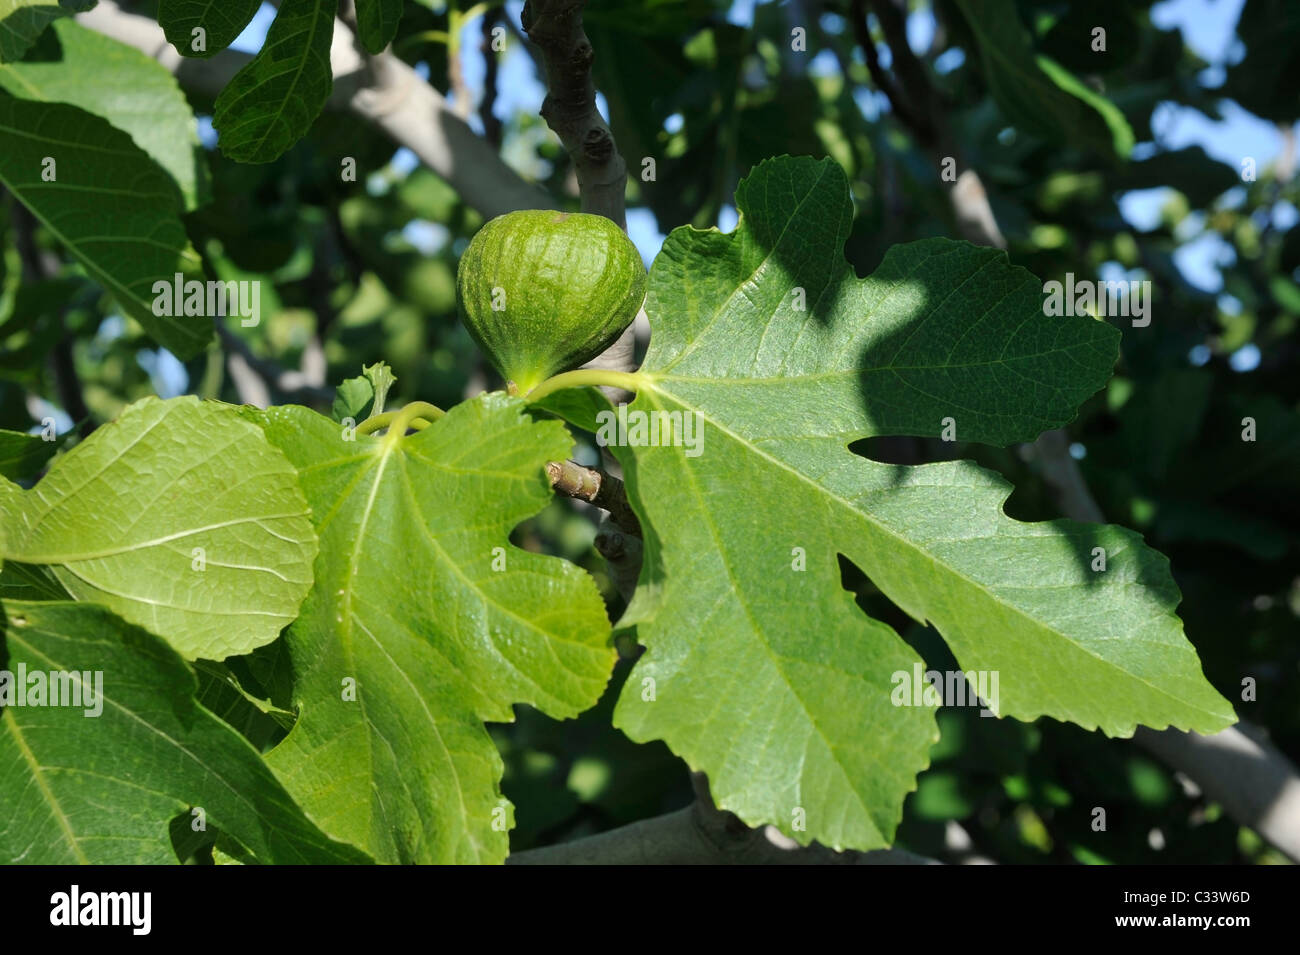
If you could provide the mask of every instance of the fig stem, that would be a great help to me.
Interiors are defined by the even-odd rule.
[[[555,392],[568,388],[587,386],[611,386],[630,391],[637,391],[647,384],[645,377],[636,372],[625,372],[601,368],[587,368],[562,373],[547,379],[529,391],[525,397],[531,402],[537,401]]]
[[[404,434],[407,427],[422,430],[438,419],[444,416],[445,412],[436,406],[424,401],[417,401],[406,405],[399,410],[387,412],[369,418],[357,425],[355,433],[361,435],[370,434],[383,428],[387,428],[400,434]],[[402,423],[400,429],[394,428],[400,419]]]

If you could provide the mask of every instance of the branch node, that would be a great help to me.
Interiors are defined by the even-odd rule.
[[[593,162],[604,163],[610,159],[614,151],[614,144],[612,136],[608,130],[601,127],[591,127],[585,135],[582,148],[585,156]]]

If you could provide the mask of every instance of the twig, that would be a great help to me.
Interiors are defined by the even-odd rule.
[[[886,96],[895,115],[909,129],[922,129],[923,125],[903,98],[902,94],[880,63],[878,51],[874,40],[871,36],[865,9],[865,0],[852,0],[850,21],[856,40],[864,55],[869,73],[875,86]]]
[[[465,79],[459,39],[459,29],[454,34],[450,35],[447,44],[447,65],[448,83],[452,96],[451,107],[456,116],[463,121],[467,121],[474,109],[473,96]]]
[[[89,436],[97,426],[85,403],[81,381],[76,370],[72,336],[67,332],[65,318],[66,309],[61,309],[56,317],[62,329],[60,337],[50,350],[49,363],[59,403],[72,421],[79,423],[78,430],[83,438]],[[15,245],[19,255],[23,281],[28,284],[52,277],[60,266],[58,257],[38,247],[35,239],[36,219],[15,197],[10,204],[15,233]]]
[[[479,106],[479,114],[484,130],[484,136],[493,147],[499,149],[502,142],[502,123],[496,116],[494,110],[498,92],[497,88],[499,67],[497,52],[493,48],[493,31],[498,23],[498,15],[496,9],[489,9],[483,16],[481,22],[481,40],[480,49],[484,59],[485,72],[482,97]]]
[[[214,325],[221,342],[229,354],[228,367],[245,403],[266,407],[271,397],[269,389],[273,388],[284,399],[302,401],[309,404],[325,404],[333,399],[333,389],[310,382],[304,371],[285,369],[274,361],[256,355],[246,341],[226,327],[221,321],[215,320]],[[253,373],[265,382],[262,390],[249,382],[248,373]]]
[[[591,68],[595,54],[583,28],[582,15],[586,0],[526,0],[520,23],[528,37],[540,49],[545,69],[548,92],[541,109],[541,115],[560,139],[574,164],[580,188],[582,212],[606,216],[625,229],[626,165],[616,146],[611,130],[597,110]]]
[[[991,209],[986,191],[977,172],[963,161],[947,119],[946,101],[930,82],[925,66],[909,48],[903,14],[888,0],[872,0],[872,5],[891,53],[892,66],[902,85],[901,90],[883,69],[867,24],[865,0],[852,0],[850,17],[855,36],[864,53],[872,79],[888,99],[894,114],[940,167],[949,160],[960,171],[952,181],[942,178],[959,232],[973,243],[1004,249],[1006,244]]]
[[[612,520],[622,530],[637,537],[641,536],[641,528],[638,520],[628,503],[624,484],[621,480],[598,469],[585,467],[572,461],[548,462],[547,469],[554,490],[570,497],[588,502],[609,512]]]
[[[898,848],[869,852],[837,852],[817,844],[802,848],[771,826],[751,830],[730,813],[715,809],[699,773],[695,775],[697,798],[690,807],[574,841],[512,854],[506,864],[525,865],[595,864],[600,865],[924,865],[941,863]]]

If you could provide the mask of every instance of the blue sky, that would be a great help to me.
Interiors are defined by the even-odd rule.
[[[1237,169],[1243,156],[1252,156],[1263,170],[1281,150],[1281,138],[1274,126],[1225,101],[1222,120],[1213,120],[1196,111],[1170,103],[1159,104],[1151,120],[1157,142],[1138,144],[1134,157],[1195,145]],[[1224,68],[1238,61],[1243,52],[1234,30],[1244,0],[1167,0],[1152,7],[1152,20],[1163,29],[1179,29],[1189,47],[1210,64],[1200,79],[1208,89],[1223,83]],[[538,112],[545,94],[527,54],[513,41],[501,61],[496,112],[503,117],[521,111]],[[1229,263],[1232,249],[1214,234],[1190,235],[1174,256],[1177,266],[1190,283],[1208,292],[1219,292],[1223,284],[1218,265]],[[1162,188],[1129,192],[1120,197],[1120,212],[1134,228],[1145,229],[1155,225],[1171,191]],[[141,362],[153,379],[156,389],[165,396],[181,393],[189,386],[182,365],[167,352],[142,352]],[[648,264],[657,253],[665,237],[652,213],[644,208],[628,211],[628,232]],[[476,92],[482,88],[483,64],[478,51],[480,22],[476,19],[465,24],[462,36],[463,64],[467,85]],[[266,2],[233,46],[248,53],[259,50],[277,11]],[[416,222],[405,231],[415,246],[432,250],[447,240],[446,229],[435,224]],[[927,45],[936,25],[928,11],[909,16],[908,39],[917,50]],[[727,19],[744,26],[751,22],[755,0],[735,0]],[[1246,372],[1258,364],[1258,351],[1249,345],[1232,358],[1233,366]],[[885,104],[879,94],[863,90],[858,102],[868,116],[874,118]],[[392,163],[396,170],[407,171],[418,163],[407,150],[399,150]],[[1276,212],[1278,228],[1289,227],[1298,216],[1294,207],[1283,207]],[[726,232],[735,227],[736,211],[724,205],[717,224]],[[946,71],[961,65],[961,51],[950,51],[937,66]],[[206,116],[200,122],[200,137],[211,147],[216,137]],[[505,13],[518,23],[523,0],[507,0]],[[825,56],[813,59],[812,69],[837,69]],[[1196,365],[1209,359],[1208,349],[1199,349],[1188,358]],[[1225,195],[1221,202],[1241,202],[1240,188]],[[1115,278],[1123,271],[1111,263],[1102,277]],[[1222,306],[1231,311],[1236,303],[1223,295]],[[603,98],[598,98],[598,108],[608,117]],[[470,123],[481,131],[476,113]]]

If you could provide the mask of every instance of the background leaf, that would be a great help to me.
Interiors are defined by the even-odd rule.
[[[157,341],[183,359],[199,353],[212,338],[211,319],[181,316],[154,316],[152,287],[157,280],[171,283],[177,271],[197,271],[199,265],[179,217],[181,202],[176,184],[127,135],[100,118],[70,105],[20,100],[0,90],[0,131],[7,141],[0,153],[0,183],[7,187],[34,215]],[[48,159],[54,159],[55,180],[46,182],[42,177]],[[96,203],[87,207],[87,196],[96,196]]]
[[[1053,142],[1072,142],[1127,159],[1134,143],[1133,132],[1120,110],[1048,57],[1036,55],[1012,0],[956,0],[978,43],[989,89],[1010,123]],[[1098,54],[1101,63],[1105,56]]]
[[[102,117],[115,127],[124,131],[173,178],[184,199],[184,210],[190,211],[207,199],[207,163],[198,141],[195,116],[172,74],[157,61],[132,48],[66,19],[55,23],[23,62],[0,66],[0,86],[21,99],[67,103]]]
[[[0,476],[14,480],[30,477],[38,472],[59,447],[59,441],[45,441],[40,434],[29,434],[5,430],[0,430]]]
[[[21,59],[31,45],[47,26],[56,19],[89,9],[94,6],[95,0],[0,0],[0,63],[15,61]]]
[[[245,29],[259,8],[261,0],[160,0],[157,18],[168,40],[182,55],[201,58],[209,57],[227,48]],[[197,27],[205,31],[205,49],[194,50],[194,32]]]
[[[377,54],[383,51],[396,35],[402,13],[402,0],[359,0],[356,4],[356,12],[358,35],[367,51],[373,54]]]
[[[364,420],[366,409],[370,407],[375,396],[373,384],[365,375],[344,380],[337,388],[331,411],[333,419],[340,422],[347,418],[352,418],[354,423]]]
[[[328,99],[332,85],[330,50],[336,4],[325,0],[284,0],[268,32],[262,50],[232,79],[216,100],[213,124],[220,134],[219,144],[223,154],[239,162],[264,163],[278,158],[307,132]]]

